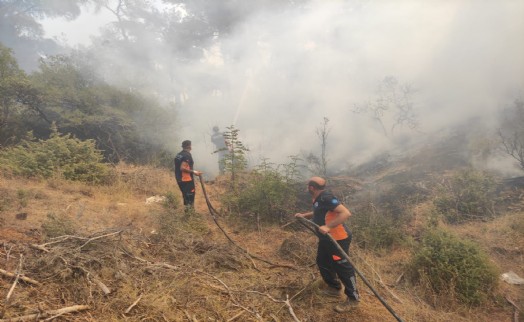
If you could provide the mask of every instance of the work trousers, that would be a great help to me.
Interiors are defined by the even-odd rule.
[[[193,207],[195,196],[195,185],[194,181],[182,181],[177,183],[182,193],[184,206],[189,207]]]
[[[323,280],[331,287],[337,289],[341,289],[341,282],[344,286],[344,292],[350,299],[359,300],[359,296],[356,284],[355,271],[353,267],[340,253],[336,246],[329,239],[319,239],[316,262]],[[348,253],[351,240],[351,236],[345,239],[337,241],[343,250]]]

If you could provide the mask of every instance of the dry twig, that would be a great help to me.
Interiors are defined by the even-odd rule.
[[[119,230],[119,231],[109,233],[94,237],[89,238],[80,236],[70,235],[65,235],[54,238],[55,239],[51,241],[43,244],[30,244],[30,247],[46,252],[50,252],[48,251],[50,250],[45,247],[47,246],[63,242],[70,239],[75,239],[85,241],[85,243],[78,248],[81,249],[87,245],[89,243],[95,240],[119,234],[123,232],[123,230]]]
[[[315,281],[315,277],[313,275],[313,278],[307,285],[292,296],[289,300],[290,301],[291,301],[297,297],[299,295],[305,290],[309,288]],[[282,308],[287,306],[288,305],[283,305],[277,312],[277,313],[281,311],[279,310],[282,310]]]
[[[10,298],[12,295],[20,277],[22,269],[23,260],[23,256],[21,253],[20,258],[19,264],[18,266],[15,280],[12,285],[7,294],[5,302],[7,306],[7,302],[8,303]]]
[[[37,320],[38,319],[62,315],[65,314],[75,312],[86,310],[90,308],[88,305],[76,305],[67,307],[55,310],[51,310],[37,313],[18,317],[2,319],[0,319],[0,322],[12,322]]]
[[[229,322],[233,321],[239,317],[246,312],[243,310],[240,311],[240,312],[227,320],[227,322]]]
[[[251,293],[256,294],[263,295],[267,297],[271,300],[276,303],[284,303],[288,308],[288,310],[293,318],[295,322],[300,322],[300,321],[294,312],[294,311],[290,303],[290,300],[288,295],[286,295],[286,300],[278,300],[274,298],[270,295],[266,293],[262,293],[257,291],[249,291],[248,289],[247,293]]]
[[[223,281],[216,277],[208,273],[201,271],[196,271],[209,276],[213,278],[223,285],[229,295],[235,306],[237,306],[255,315],[258,319],[262,319],[259,314],[248,309],[238,304],[233,296],[232,292],[243,292],[238,290],[231,290]],[[293,318],[297,322],[301,321],[297,318],[291,305],[289,297],[286,294],[286,300],[278,300],[274,298],[269,294],[263,293],[256,291],[248,291],[250,290],[244,292],[248,293],[257,294],[266,296],[274,302],[279,303],[284,303],[288,308],[288,310]],[[236,318],[236,316],[229,320]]]
[[[132,308],[136,306],[141,299],[143,295],[141,295],[136,299],[138,300],[136,300],[125,310],[124,314],[128,314],[132,309]]]
[[[25,282],[35,285],[41,285],[41,283],[24,275],[20,274],[19,278]],[[0,274],[9,277],[16,277],[16,274],[0,269]]]
[[[121,248],[121,249],[124,253],[125,254],[139,261],[147,264],[148,265],[153,266],[166,268],[174,270],[178,270],[179,268],[176,266],[163,262],[155,263],[139,257],[132,254],[124,248]]]
[[[122,230],[120,230],[115,232],[102,235],[101,236],[93,237],[88,240],[82,245],[78,248],[81,249],[85,246],[92,241],[102,238],[111,236],[119,234],[123,233],[122,232]]]
[[[514,313],[513,320],[514,322],[518,322],[519,320],[519,314],[520,310],[518,306],[507,296],[505,298],[514,308]]]

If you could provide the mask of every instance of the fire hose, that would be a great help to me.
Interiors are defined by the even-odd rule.
[[[336,247],[344,259],[347,259],[348,263],[352,265],[355,271],[362,280],[368,287],[378,299],[387,310],[394,316],[398,322],[404,322],[391,307],[378,293],[373,287],[370,283],[356,267],[352,263],[348,255],[340,246],[334,238],[328,233],[326,235],[329,239]],[[317,235],[318,233],[319,226],[315,223],[307,219],[301,217],[297,217],[298,222]]]
[[[384,299],[378,293],[363,275],[352,263],[349,257],[332,236],[328,232],[326,235],[337,248],[341,255],[351,264],[358,275],[369,288],[382,304],[393,316],[398,322],[404,322]],[[202,189],[209,211],[215,223],[222,232],[231,243],[245,252],[247,255],[267,263],[271,265],[292,268],[292,267],[285,265],[278,265],[257,256],[250,254],[229,237],[219,223],[217,218],[218,212],[212,205],[207,194],[202,176],[199,176]],[[297,217],[298,222],[317,235],[319,226],[313,222],[304,218]]]
[[[221,231],[226,238],[236,247],[246,254],[246,256],[259,260],[273,266],[280,267],[284,267],[292,269],[296,269],[295,267],[288,265],[274,263],[258,256],[251,253],[246,250],[239,245],[232,239],[230,237],[219,223],[217,217],[219,213],[212,205],[207,194],[202,176],[199,176],[200,181],[202,189],[207,206],[212,218],[216,225]]]

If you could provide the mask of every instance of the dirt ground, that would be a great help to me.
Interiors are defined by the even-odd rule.
[[[109,187],[95,187],[58,180],[34,180],[0,177],[0,268],[4,271],[0,276],[0,321],[13,321],[17,317],[58,321],[353,321],[396,321],[360,279],[361,305],[351,312],[342,314],[335,313],[332,307],[343,299],[324,298],[320,293],[323,286],[314,262],[316,239],[311,233],[292,224],[285,227],[264,227],[248,231],[227,222],[223,217],[216,218],[225,232],[221,231],[208,211],[201,188],[197,186],[196,213],[188,218],[181,210],[167,211],[162,202],[145,203],[148,197],[179,193],[171,175],[161,170],[125,167],[118,170],[123,174],[114,185]],[[433,307],[421,298],[419,293],[402,277],[411,252],[404,247],[377,254],[353,247],[350,254],[355,264],[403,321],[515,321],[515,309],[507,300],[522,308],[524,299],[523,286],[501,283],[490,305],[474,309],[460,308],[445,310]],[[459,234],[478,240],[502,272],[511,270],[524,277],[524,239],[508,230],[508,225],[523,225],[523,212],[515,212],[490,222],[461,226],[456,229]],[[206,189],[213,204],[218,205],[218,192],[225,187],[220,181],[206,182]],[[64,223],[71,229],[60,235]],[[69,307],[73,312],[56,311]],[[52,231],[59,235],[50,237]]]

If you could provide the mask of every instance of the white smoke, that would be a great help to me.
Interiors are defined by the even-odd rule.
[[[495,111],[514,99],[524,88],[524,18],[524,1],[512,0],[501,1],[489,0],[423,1],[406,0],[402,1],[312,1],[307,7],[285,12],[264,11],[249,17],[227,35],[221,35],[213,47],[207,49],[205,60],[192,64],[161,67],[147,76],[158,81],[159,92],[164,93],[181,84],[169,80],[168,74],[175,70],[184,77],[183,84],[189,89],[185,97],[187,104],[178,104],[180,132],[167,139],[192,140],[196,167],[215,175],[218,169],[210,138],[212,126],[218,125],[223,130],[233,123],[240,131],[241,140],[251,149],[250,160],[255,164],[260,156],[276,163],[287,162],[287,157],[305,151],[320,152],[320,142],[316,135],[316,128],[321,126],[324,117],[329,118],[328,156],[333,167],[341,167],[349,163],[357,163],[392,146],[396,142],[406,142],[406,135],[412,134],[416,138],[462,122],[472,117],[485,116],[491,120]],[[412,96],[419,123],[419,131],[396,128],[395,136],[385,137],[378,122],[367,115],[353,112],[355,106],[376,98],[376,87],[387,76],[392,76],[417,90]],[[153,41],[143,49],[151,52],[147,55],[163,63],[170,60]],[[140,62],[129,62],[129,69],[133,68]]]

